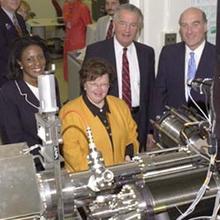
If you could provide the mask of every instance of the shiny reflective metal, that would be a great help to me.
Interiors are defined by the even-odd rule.
[[[161,148],[176,147],[185,146],[192,147],[196,149],[205,154],[207,154],[209,145],[207,141],[209,134],[210,130],[210,126],[206,119],[203,118],[192,110],[188,108],[183,106],[182,108],[176,109],[167,107],[167,111],[161,116],[156,118],[156,120],[151,122],[156,130],[157,132],[158,144]]]
[[[90,170],[77,173],[68,173],[63,169],[61,173],[61,190],[64,219],[82,220],[84,215],[90,220],[110,219],[112,220],[133,219],[151,219],[158,214],[168,211],[172,214],[172,210],[178,208],[180,209],[189,204],[194,200],[206,177],[207,171],[209,168],[209,160],[210,156],[207,150],[207,128],[200,129],[194,125],[200,124],[200,121],[192,115],[184,114],[172,109],[169,113],[162,118],[156,126],[160,126],[159,133],[162,143],[168,145],[168,148],[146,153],[135,156],[132,162],[119,164],[111,167],[105,168],[98,153],[90,157]],[[0,146],[0,158],[2,162],[0,164],[0,178],[3,188],[0,188],[1,195],[4,195],[4,199],[0,201],[0,213],[1,219],[23,219],[24,216],[30,218],[37,218],[36,216],[51,220],[57,218],[59,207],[58,199],[59,191],[57,187],[56,176],[53,170],[49,170],[35,174],[32,158],[31,154],[23,155],[23,150],[24,144],[15,144],[9,152],[9,146]],[[208,201],[215,198],[218,190],[219,182],[219,175],[217,172],[211,179],[206,192],[202,199]],[[89,183],[94,175],[101,181],[96,183],[98,191],[92,187]],[[110,182],[104,175],[106,170],[110,172],[113,178]],[[93,144],[90,148],[92,153],[96,153]],[[174,143],[178,146],[170,148],[169,143]],[[15,202],[14,197],[20,202]],[[94,143],[91,139],[89,143]],[[202,145],[206,145],[204,149]]]

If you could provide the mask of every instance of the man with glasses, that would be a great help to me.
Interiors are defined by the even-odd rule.
[[[166,104],[171,107],[178,108],[183,105],[194,106],[189,95],[189,92],[202,109],[205,109],[205,97],[187,86],[188,82],[196,78],[212,78],[213,76],[215,61],[215,46],[206,41],[207,25],[207,19],[205,14],[202,10],[192,7],[185,10],[181,15],[179,21],[179,30],[182,38],[182,42],[166,46],[162,49],[159,60],[158,73],[155,84],[155,96],[154,98],[155,102],[154,115],[161,115],[165,109]]]
[[[115,34],[113,38],[96,43],[88,46],[86,52],[85,60],[91,57],[99,57],[107,60],[115,67],[117,74],[116,78],[110,86],[109,94],[122,98],[127,103],[138,126],[138,137],[140,144],[140,150],[146,150],[146,145],[147,135],[149,131],[149,120],[150,114],[152,89],[154,81],[154,62],[155,60],[153,48],[135,41],[139,32],[143,26],[143,16],[140,10],[135,6],[131,4],[122,4],[117,8],[113,17],[114,30]]]

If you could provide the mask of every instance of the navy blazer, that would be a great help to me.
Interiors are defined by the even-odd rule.
[[[7,81],[7,77],[6,76],[8,72],[7,69],[9,53],[10,53],[10,48],[14,40],[19,37],[19,36],[11,20],[1,7],[0,8],[0,52],[1,50],[0,57],[0,88],[4,82]],[[16,16],[19,24],[23,33],[23,35],[27,35],[28,33],[27,29],[26,28],[25,22],[22,17],[22,16],[16,13]]]
[[[145,148],[147,135],[149,131],[149,123],[151,103],[153,85],[155,76],[155,71],[154,67],[155,63],[155,57],[153,48],[143,44],[136,42],[134,42],[136,48],[139,66],[140,72],[140,108],[138,116],[136,120],[138,128],[138,137],[140,144],[140,146]],[[117,71],[116,64],[117,54],[115,54],[113,38],[102,41],[92,44],[88,46],[86,51],[85,60],[92,57],[98,57],[106,60],[112,64]],[[119,97],[118,88],[117,73],[115,79],[111,85],[109,92],[109,94]]]
[[[163,113],[165,109],[165,104],[171,107],[178,108],[183,105],[187,105],[185,97],[185,42],[181,42],[176,44],[166,46],[162,48],[160,55],[158,68],[158,72],[155,83],[154,100],[154,116],[159,115]],[[213,76],[215,64],[215,46],[207,42],[206,42],[196,73],[195,78],[212,78]],[[199,93],[192,90],[191,89],[191,93],[196,102],[197,102],[201,105],[203,105],[205,101],[204,95],[199,94]]]
[[[38,111],[39,101],[27,85],[23,80],[10,80],[1,87],[0,94],[2,103],[0,103],[0,108],[2,113],[1,117],[3,133],[3,140],[4,144],[16,143],[21,142],[27,142],[28,146],[31,146],[35,144],[41,144],[41,141],[37,135],[37,126],[36,122],[35,115]],[[57,89],[57,105],[60,106],[59,93]]]

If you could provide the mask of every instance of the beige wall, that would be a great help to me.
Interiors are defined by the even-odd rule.
[[[36,18],[49,18],[57,16],[53,6],[51,2],[51,0],[25,0],[30,4],[32,11],[36,14]],[[91,7],[91,0],[83,0],[89,7],[90,9]],[[62,6],[65,0],[58,0],[62,8]]]
[[[56,17],[56,13],[54,8],[51,2],[51,0],[26,0],[30,5],[31,7],[31,9],[36,15],[35,19],[36,18],[47,18]]]

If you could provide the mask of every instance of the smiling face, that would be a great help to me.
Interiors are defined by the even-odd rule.
[[[23,50],[20,61],[18,61],[19,64],[23,72],[23,80],[27,82],[34,86],[37,86],[37,77],[42,74],[44,73],[46,62],[45,56],[43,51],[42,48],[36,45],[31,45],[27,47],[27,48]]]
[[[102,108],[104,104],[104,100],[108,92],[109,86],[109,78],[108,74],[104,74],[104,75],[98,77],[94,80],[85,82],[84,84],[84,88],[86,93],[86,95],[91,102],[95,105],[100,108]]]
[[[121,10],[119,16],[114,21],[114,26],[115,34],[116,38],[120,44],[124,47],[126,47],[130,45],[136,38],[137,34],[139,30],[139,17],[137,13],[126,10]]]
[[[203,17],[202,11],[196,8],[191,8],[185,11],[184,11],[180,18],[180,23],[179,21],[180,27],[180,32],[182,39],[186,44],[189,48],[193,50],[200,46],[201,44],[205,39],[206,34],[207,30],[207,24]]]
[[[19,6],[21,1],[19,0],[0,0],[1,7],[5,8],[6,10],[12,13],[16,11],[17,10]]]

